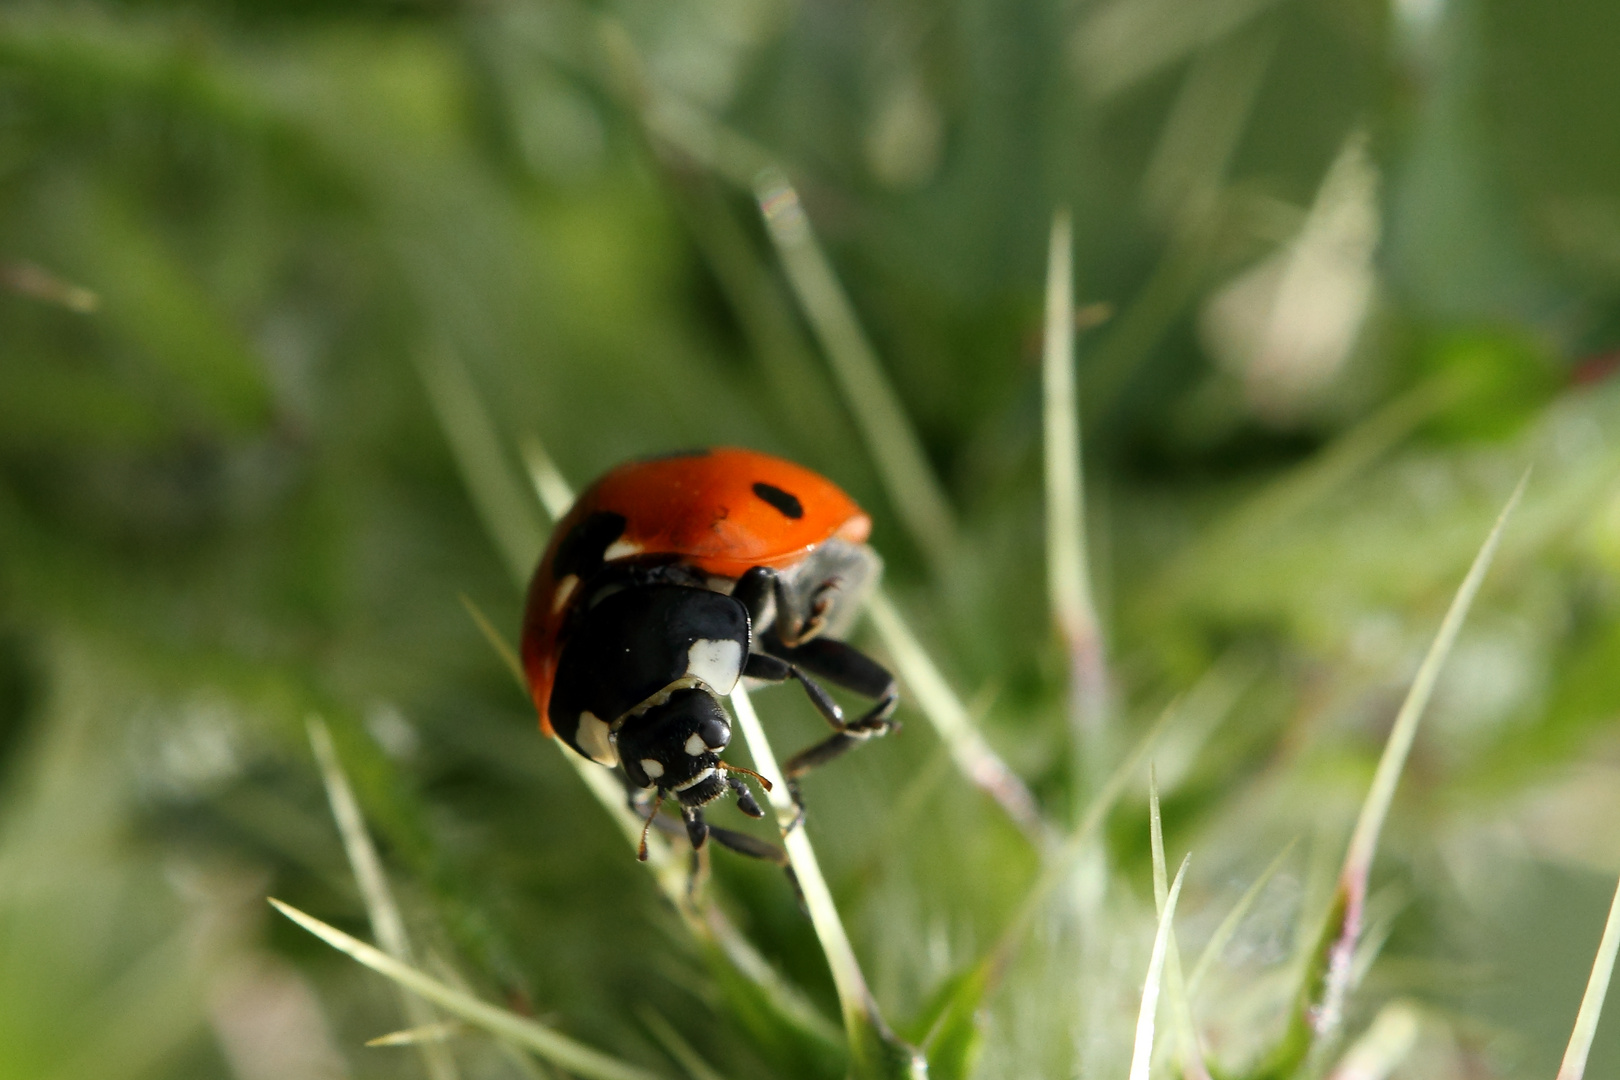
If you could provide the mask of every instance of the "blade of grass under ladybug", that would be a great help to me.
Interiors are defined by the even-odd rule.
[[[837,1045],[839,1030],[797,989],[780,976],[714,904],[699,911],[691,903],[688,872],[664,838],[655,832],[647,834],[648,864],[659,887],[697,939],[717,950],[720,957],[756,988],[779,1016],[802,1032],[823,1043]],[[558,750],[617,825],[634,851],[639,845],[644,822],[627,807],[622,786],[614,780],[612,773],[562,748],[559,742]],[[511,672],[521,693],[526,697],[529,690],[517,654],[473,600],[462,593],[462,603],[492,648]],[[545,455],[544,447],[536,437],[529,436],[530,447]],[[561,488],[571,505],[572,493],[560,476]]]
[[[693,1080],[725,1080],[724,1076],[711,1066],[681,1035],[675,1026],[654,1009],[644,1006],[636,1011],[651,1035],[686,1073]]]
[[[1353,961],[1361,934],[1368,879],[1382,829],[1422,717],[1441,671],[1501,542],[1507,522],[1522,496],[1530,477],[1527,471],[1517,484],[1456,593],[1437,634],[1396,717],[1359,816],[1339,878],[1335,917],[1343,915],[1337,931],[1326,934],[1327,944],[1321,994],[1313,1004],[1308,993],[1303,1000],[1317,1047],[1330,1044],[1342,1020],[1342,1009],[1350,987]]]
[[[1420,1029],[1420,1013],[1409,1003],[1397,1001],[1383,1007],[1368,1030],[1356,1041],[1330,1074],[1328,1080],[1386,1080],[1410,1054],[1416,1044]]]
[[[1183,1060],[1183,1076],[1189,1080],[1210,1080],[1190,1004],[1186,981],[1183,975],[1178,943],[1172,927],[1169,938],[1166,965],[1168,1003],[1181,1045]],[[1150,763],[1149,774],[1150,806],[1150,840],[1156,912],[1162,918],[1168,904],[1167,871],[1156,771]]]
[[[988,794],[1035,844],[1044,850],[1052,845],[1054,838],[1027,786],[984,739],[967,710],[909,628],[902,615],[883,589],[877,588],[868,602],[868,613],[895,664],[898,675],[945,746],[958,770],[972,783]]]
[[[895,508],[912,539],[938,575],[951,567],[956,544],[954,517],[944,493],[924,453],[921,442],[812,229],[796,189],[779,169],[772,167],[762,171],[753,183],[754,195],[789,282],[823,350]]]
[[[1069,705],[1075,779],[1076,806],[1105,767],[1112,698],[1101,625],[1094,601],[1086,535],[1084,485],[1075,376],[1071,222],[1067,209],[1061,209],[1053,214],[1049,241],[1043,355],[1043,397],[1047,578],[1051,610],[1069,656]]]
[[[508,570],[520,584],[525,583],[539,555],[546,530],[531,509],[532,504],[512,474],[493,427],[468,373],[447,346],[420,350],[416,355],[418,369],[433,407],[473,501]]]
[[[1598,1026],[1607,991],[1620,947],[1620,884],[1615,893],[1573,1029],[1556,1080],[1583,1080],[1588,1057]]]
[[[1267,885],[1280,869],[1299,842],[1297,837],[1287,844],[1243,894],[1209,939],[1187,982],[1188,1000],[1194,1000],[1204,978],[1213,964],[1218,960]]]
[[[1169,942],[1172,920],[1190,858],[1190,853],[1183,861],[1167,896],[1164,910],[1160,916],[1142,996],[1129,1075],[1130,1080],[1148,1080],[1151,1064],[1156,1014],[1163,970]]]
[[[312,714],[306,721],[309,740],[319,765],[328,800],[375,938],[386,953],[405,964],[414,964],[413,951],[404,922],[353,791],[323,719]],[[455,1080],[460,1075],[453,1057],[442,1042],[428,1042],[418,1045],[424,1069],[430,1080]],[[401,990],[401,1003],[409,1026],[422,1029],[437,1022],[433,1009],[418,997]]]
[[[578,1042],[535,1021],[490,1004],[445,983],[273,897],[269,903],[296,924],[357,961],[475,1027],[518,1044],[560,1068],[588,1080],[658,1080],[660,1075],[610,1056]]]
[[[798,813],[786,781],[747,692],[740,686],[730,695],[733,708],[756,769],[771,785],[766,795],[784,832],[783,842],[814,929],[828,963],[840,1003],[855,1075],[872,1079],[927,1076],[927,1064],[917,1050],[896,1036],[885,1022],[869,990],[803,824],[789,828]]]

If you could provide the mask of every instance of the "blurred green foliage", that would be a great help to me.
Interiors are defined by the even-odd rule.
[[[1071,791],[1064,653],[1047,614],[1042,546],[1039,326],[1046,226],[1055,205],[1073,207],[1079,299],[1112,310],[1078,342],[1091,536],[1126,744],[1178,693],[1189,718],[1155,752],[1173,863],[1195,851],[1177,927],[1189,958],[1284,843],[1305,836],[1194,1003],[1224,1074],[1243,1075],[1280,1035],[1300,938],[1308,936],[1399,697],[1493,514],[1527,464],[1532,486],[1424,726],[1373,882],[1386,943],[1356,999],[1352,1033],[1391,999],[1418,1001],[1426,1019],[1402,1077],[1552,1076],[1583,985],[1620,847],[1620,390],[1596,358],[1620,348],[1620,127],[1614,124],[1620,8],[1606,0],[1122,0],[982,2],[441,0],[25,2],[0,3],[0,1077],[398,1076],[421,1068],[409,1051],[358,1046],[405,1023],[389,988],[267,913],[270,892],[361,936],[370,935],[303,736],[306,714],[327,716],[429,966],[624,1058],[677,1075],[644,1011],[653,1008],[725,1075],[840,1076],[842,1057],[715,974],[557,751],[457,601],[463,592],[514,635],[521,601],[509,570],[538,554],[544,517],[524,493],[491,505],[444,437],[449,363],[496,434],[493,467],[519,477],[521,439],[538,436],[574,484],[631,455],[721,441],[781,453],[828,473],[872,510],[892,589],[993,743],[1059,818]],[[974,1020],[959,993],[1033,881],[1038,854],[953,770],[920,716],[904,730],[810,781],[811,828],[879,1002],[918,1041],[943,1017],[940,1076],[1123,1075],[1153,925],[1144,787],[1111,820],[1105,941],[1045,918]],[[952,503],[962,541],[942,573],[906,531],[737,177],[754,146],[791,175]],[[714,870],[742,931],[830,1017],[837,1009],[816,941],[777,871],[718,858]],[[810,740],[817,720],[786,691],[759,697],[782,749]],[[512,1075],[497,1049],[473,1036],[452,1042],[463,1076]],[[666,121],[676,106],[730,132],[713,155]],[[1612,1016],[1587,1075],[1620,1070]]]

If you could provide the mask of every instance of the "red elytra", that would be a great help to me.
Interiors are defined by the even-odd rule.
[[[713,578],[735,579],[757,565],[781,570],[795,565],[818,546],[834,538],[862,544],[870,533],[871,519],[846,493],[818,473],[774,456],[739,448],[717,448],[626,463],[603,475],[583,493],[557,527],[530,584],[524,620],[522,647],[523,665],[544,733],[552,735],[548,707],[567,620],[580,590],[577,576],[554,573],[559,551],[594,515],[611,514],[624,518],[624,528],[603,553],[604,563],[647,557],[671,557]]]

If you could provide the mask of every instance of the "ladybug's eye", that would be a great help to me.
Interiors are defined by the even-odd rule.
[[[728,746],[731,736],[731,731],[728,724],[718,718],[707,718],[698,726],[698,733],[706,747],[712,751],[720,750]]]

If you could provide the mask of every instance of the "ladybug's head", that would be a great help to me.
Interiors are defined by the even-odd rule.
[[[707,689],[700,686],[672,691],[664,701],[647,709],[634,723],[627,724],[617,733],[617,750],[626,775],[639,787],[655,787],[676,797],[684,806],[699,808],[724,794],[728,787],[720,757],[731,740],[731,727],[719,700]]]

